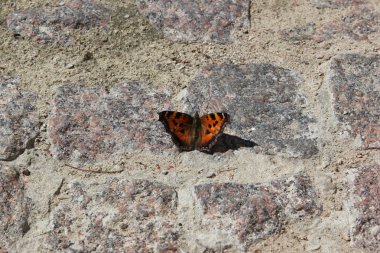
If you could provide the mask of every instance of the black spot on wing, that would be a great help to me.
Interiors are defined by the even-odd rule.
[[[185,130],[183,129],[182,129],[179,131],[183,134],[185,134]]]
[[[215,121],[213,125],[213,127],[217,127],[215,126],[220,122],[216,121]]]
[[[174,112],[172,111],[167,111],[165,115],[167,115],[165,116],[169,118]]]
[[[210,114],[210,117],[213,119],[211,120],[216,120],[216,118],[214,114]]]
[[[224,119],[224,114],[219,112],[219,113],[216,114],[222,119]]]
[[[208,128],[211,128],[212,127],[210,123],[208,126]]]
[[[181,113],[176,113],[175,115],[175,119],[180,119],[181,117]]]
[[[207,135],[210,134],[212,133],[208,130],[206,130],[206,133]]]

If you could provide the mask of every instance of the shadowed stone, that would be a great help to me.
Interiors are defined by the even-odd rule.
[[[233,41],[233,33],[240,29],[249,27],[249,12],[250,0],[232,1],[234,0],[215,0],[207,1],[203,0],[199,1],[185,0],[159,0],[155,1],[143,0],[136,0],[137,6],[139,10],[149,21],[155,28],[164,33],[166,37],[174,41],[193,42],[193,41],[224,43]]]
[[[372,164],[374,165],[369,165],[357,170],[352,181],[349,186],[349,198],[347,204],[347,208],[350,213],[351,237],[353,246],[370,250],[372,252],[380,252],[380,164]]]
[[[304,81],[296,72],[267,64],[231,65],[209,65],[200,69],[187,89],[182,101],[186,106],[185,110],[191,112],[198,111],[202,114],[221,111],[229,113],[232,120],[226,127],[225,132],[254,142],[265,150],[272,152],[283,152],[292,157],[310,157],[318,152],[316,141],[313,137],[309,127],[314,121],[312,116],[303,112],[306,102],[305,97],[297,90]]]
[[[231,238],[232,245],[223,245],[227,242],[220,242],[221,245],[240,248],[245,248],[273,234],[280,232],[283,224],[293,220],[298,220],[306,215],[317,213],[319,209],[315,201],[316,196],[308,177],[303,175],[298,175],[287,178],[273,181],[268,184],[249,184],[227,183],[208,183],[194,186],[195,195],[202,211],[201,224],[205,225],[205,231],[211,231],[218,230],[220,234],[224,234]]]
[[[73,164],[102,162],[110,159],[116,159],[128,152],[147,150],[158,153],[172,146],[170,139],[166,138],[166,134],[158,118],[157,112],[168,107],[170,103],[168,92],[146,88],[142,83],[127,81],[111,88],[108,93],[104,88],[88,88],[74,84],[61,86],[57,91],[53,103],[54,107],[48,122],[48,133],[52,144],[50,150],[56,159],[63,160]]]
[[[327,83],[331,88],[335,115],[337,119],[341,124],[342,130],[347,131],[351,134],[353,138],[359,137],[362,148],[380,148],[380,112],[379,108],[380,102],[380,55],[376,54],[375,55],[365,56],[354,54],[349,54],[345,55],[340,55],[333,58],[327,71]]]
[[[177,243],[181,235],[180,229],[176,228],[176,219],[177,197],[176,191],[171,187],[161,184],[143,180],[130,181],[114,177],[94,183],[87,183],[76,181],[69,183],[65,191],[65,196],[52,211],[51,218],[51,231],[47,237],[47,247],[54,252],[71,251],[96,252],[181,252]]]
[[[52,7],[44,9],[35,9],[15,12],[8,15],[7,20],[8,29],[17,36],[28,37],[42,44],[52,43],[69,44],[72,42],[70,36],[70,29],[88,29],[99,26],[103,27],[107,25],[111,16],[111,12],[109,8],[104,5],[91,0],[71,0],[67,1],[64,1],[62,5],[58,7]]]
[[[24,196],[24,184],[20,179],[19,173],[13,168],[2,166],[0,163],[0,252],[7,252],[13,244],[22,238],[23,236],[29,229],[28,219],[30,207],[30,200]]]
[[[360,8],[356,8],[349,14],[340,18],[340,20],[336,20],[327,24],[322,26],[318,26],[313,22],[308,23],[308,24],[281,31],[282,38],[293,43],[299,43],[300,41],[313,40],[317,42],[321,42],[337,38],[347,37],[354,40],[371,40],[371,36],[380,32],[380,14],[367,7]]]
[[[32,145],[33,141],[39,132],[39,123],[38,114],[36,108],[36,103],[37,97],[35,94],[27,92],[21,92],[17,90],[18,79],[10,77],[0,77],[0,160],[13,160],[24,151],[24,150]]]

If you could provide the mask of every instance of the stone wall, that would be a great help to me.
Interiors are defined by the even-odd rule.
[[[0,5],[0,252],[200,252],[204,253],[219,252],[380,252],[380,7],[377,0],[308,0],[294,1],[170,0],[102,1],[82,0],[38,1],[2,1]],[[158,113],[167,110],[201,115],[217,112],[228,112],[229,118],[222,133],[215,133],[212,150],[180,152],[158,118]]]

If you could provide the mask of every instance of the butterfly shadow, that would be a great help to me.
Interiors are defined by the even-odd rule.
[[[217,141],[213,147],[208,151],[201,151],[209,154],[213,154],[218,152],[220,153],[224,153],[228,151],[229,150],[236,150],[242,147],[252,147],[250,148],[257,146],[258,144],[252,141],[243,139],[239,137],[223,133],[219,136]]]

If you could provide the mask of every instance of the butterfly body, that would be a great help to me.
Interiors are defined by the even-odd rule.
[[[203,151],[209,151],[215,144],[219,136],[221,135],[225,125],[229,120],[229,114],[220,112],[208,114],[199,117],[197,112],[193,117],[184,113],[172,111],[163,111],[159,113],[159,119],[164,125],[166,129],[171,135],[174,142],[181,151],[188,151],[196,149]]]

